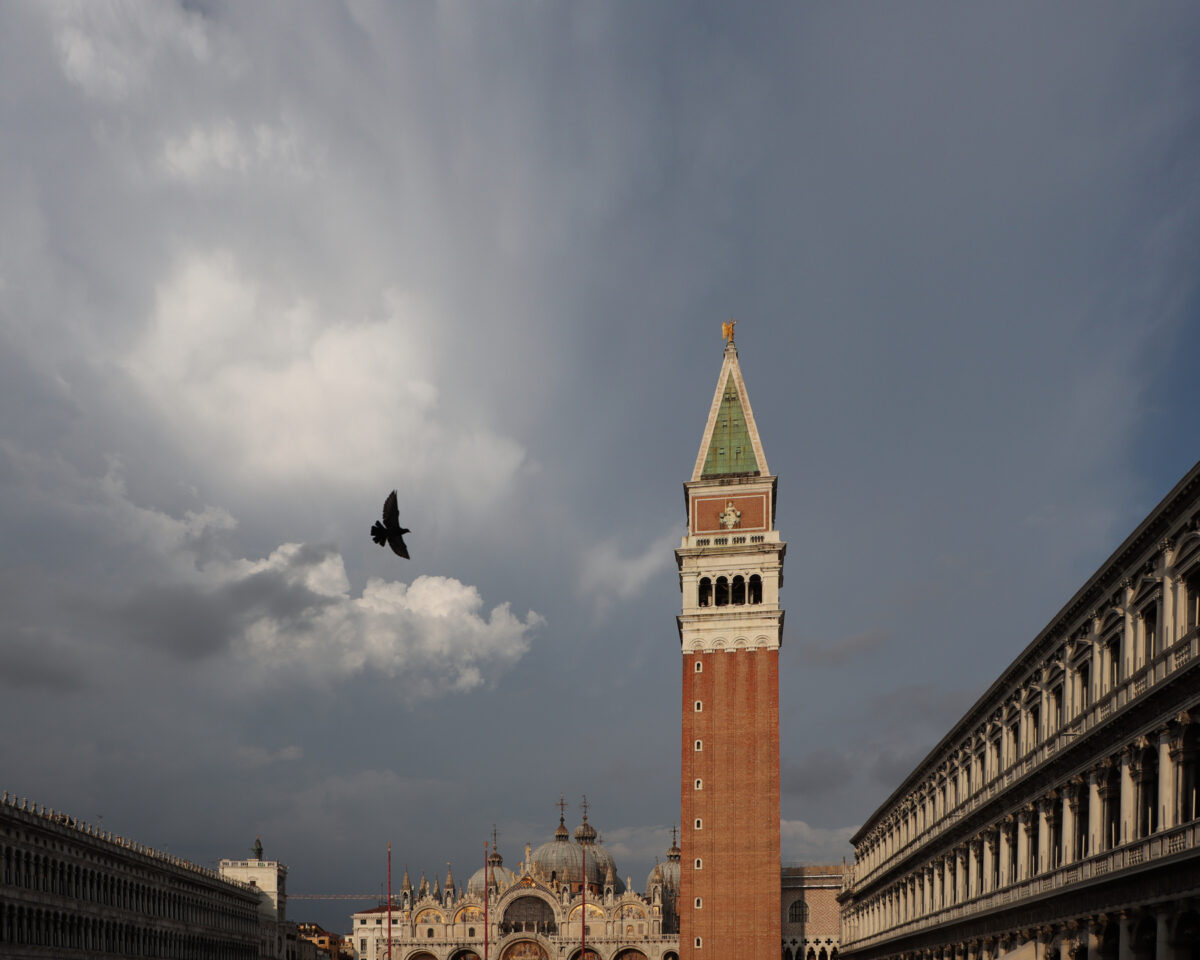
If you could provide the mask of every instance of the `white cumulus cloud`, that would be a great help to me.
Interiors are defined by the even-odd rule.
[[[155,308],[144,336],[122,363],[152,403],[196,449],[204,449],[248,483],[264,486],[299,476],[338,486],[349,482],[346,464],[384,464],[390,478],[452,490],[459,500],[483,509],[505,491],[527,460],[523,446],[476,423],[463,423],[440,407],[436,359],[425,332],[435,320],[424,306],[397,294],[388,296],[383,317],[351,321],[324,318],[312,300],[248,276],[229,252],[219,251],[185,257],[158,288]],[[379,477],[355,471],[358,481],[379,485]]]
[[[254,563],[242,561],[225,569],[219,585],[223,593],[260,582],[265,574],[297,600],[295,604],[252,606],[233,645],[261,680],[275,673],[302,673],[315,682],[367,675],[400,680],[407,693],[425,698],[473,689],[518,660],[529,648],[531,632],[543,621],[534,611],[519,619],[505,602],[485,613],[478,589],[449,577],[419,576],[409,584],[371,577],[358,597],[351,594],[340,554],[329,552],[315,562],[304,559],[305,546],[285,543],[264,560]]]

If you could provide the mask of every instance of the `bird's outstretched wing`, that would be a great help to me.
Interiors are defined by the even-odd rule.
[[[383,506],[382,515],[383,523],[386,529],[390,530],[399,528],[398,504],[397,491],[393,490],[386,498]]]
[[[382,513],[382,522],[376,521],[371,530],[371,536],[374,542],[380,546],[389,545],[394,553],[404,558],[409,558],[407,547],[403,539],[403,534],[411,531],[399,525],[397,492],[393,490],[385,500]]]

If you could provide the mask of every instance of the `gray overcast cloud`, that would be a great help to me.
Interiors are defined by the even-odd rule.
[[[508,862],[553,831],[557,796],[590,798],[594,822],[639,890],[679,815],[677,587],[671,550],[684,526],[680,486],[690,473],[721,360],[720,322],[736,316],[742,363],[770,466],[780,476],[779,527],[789,543],[782,676],[784,861],[839,860],[848,837],[918,759],[1199,456],[1200,13],[1192,3],[815,5],[613,4],[28,2],[0,7],[0,718],[3,788],[202,863],[246,853],[256,834],[289,867],[293,892],[377,892],[388,840],[412,871],[469,873],[494,822]],[[368,529],[396,487],[413,560],[404,562],[369,542]],[[306,903],[292,913],[343,930],[353,905]]]

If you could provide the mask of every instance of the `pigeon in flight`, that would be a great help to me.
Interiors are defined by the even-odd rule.
[[[402,535],[411,531],[399,525],[397,493],[394,489],[385,500],[382,513],[382,522],[376,521],[371,529],[371,536],[374,542],[381,546],[388,545],[399,556],[407,559],[410,555]]]

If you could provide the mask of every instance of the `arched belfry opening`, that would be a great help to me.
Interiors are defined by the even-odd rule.
[[[743,605],[746,601],[746,590],[745,579],[742,575],[738,575],[733,578],[732,585],[731,600],[734,605]]]
[[[762,587],[762,578],[757,573],[750,576],[748,583],[748,602],[751,604],[761,604],[763,596]]]

